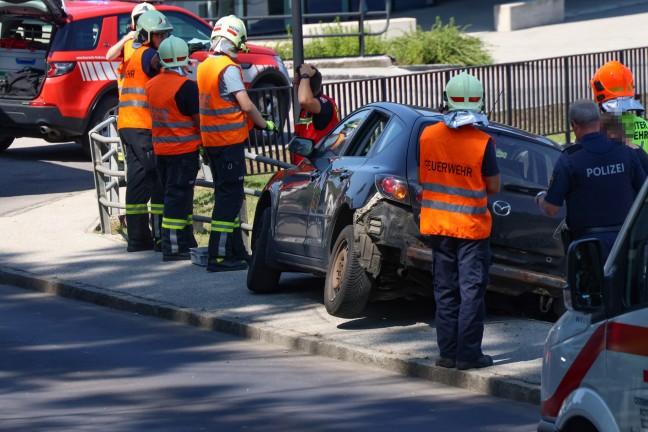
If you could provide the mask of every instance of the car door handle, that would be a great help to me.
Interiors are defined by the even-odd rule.
[[[346,179],[350,177],[351,176],[351,172],[349,170],[345,169],[343,170],[341,170],[339,174],[340,179]]]
[[[321,175],[320,171],[318,170],[313,170],[315,171],[311,171],[310,176],[311,180],[315,180],[319,178]]]

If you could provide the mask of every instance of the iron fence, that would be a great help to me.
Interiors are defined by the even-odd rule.
[[[570,142],[570,128],[568,118],[569,105],[572,101],[583,98],[593,98],[589,82],[596,70],[607,61],[618,60],[634,71],[635,87],[640,91],[639,100],[646,106],[648,83],[648,47],[637,48],[503,64],[472,67],[453,67],[398,76],[371,78],[324,83],[324,92],[337,102],[341,117],[348,115],[354,110],[372,102],[387,101],[432,108],[441,107],[443,90],[448,79],[464,69],[482,80],[485,91],[485,111],[490,113],[490,119],[544,136],[564,136],[560,141]],[[273,136],[252,133],[249,145],[250,151],[284,161],[288,160],[286,145],[293,132],[292,115],[287,115],[282,119],[283,133]],[[252,173],[273,171],[277,167],[256,162],[248,167]],[[293,88],[278,88],[272,92],[288,91],[293,92]],[[285,106],[280,112],[289,112]],[[276,107],[268,106],[269,111]]]

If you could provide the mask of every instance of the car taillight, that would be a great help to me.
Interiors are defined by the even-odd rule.
[[[409,187],[407,181],[404,179],[396,176],[384,175],[376,175],[376,185],[379,192],[384,196],[389,199],[408,204],[410,203],[409,194]]]
[[[47,71],[47,77],[55,77],[60,76],[66,74],[70,72],[74,69],[76,62],[48,62],[47,65],[48,70]]]
[[[422,204],[423,198],[423,189],[419,187],[416,191],[415,197],[416,201],[420,204]]]

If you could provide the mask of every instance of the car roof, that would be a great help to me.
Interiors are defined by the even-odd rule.
[[[374,106],[383,108],[391,111],[407,120],[413,121],[416,117],[428,117],[434,121],[442,121],[443,115],[438,110],[427,107],[423,107],[392,102],[374,102],[365,106],[369,107]],[[538,141],[548,146],[553,147],[561,151],[563,148],[557,143],[541,135],[535,134],[506,124],[490,121],[488,126],[478,128],[484,129],[492,133],[517,136],[529,140]]]

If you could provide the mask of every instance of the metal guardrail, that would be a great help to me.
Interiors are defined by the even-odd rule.
[[[120,199],[120,187],[126,185],[126,168],[124,163],[124,169],[119,169],[119,155],[124,154],[121,141],[115,127],[117,117],[112,116],[89,130],[95,187],[99,209],[101,233],[106,234],[112,234],[111,216],[118,214],[127,207]],[[265,156],[246,151],[245,156],[247,160],[261,164],[284,168],[295,167],[292,164]],[[195,185],[200,186],[214,188],[210,170],[208,166],[204,165],[201,161],[204,178],[197,178]],[[246,202],[244,201],[240,214],[241,227],[244,233],[251,232],[252,228],[247,219]],[[211,223],[211,216],[193,215],[193,219],[200,222]],[[258,197],[262,195],[260,191],[244,187],[245,194]],[[268,139],[268,134],[258,135],[254,129],[250,135],[250,141],[257,140],[258,136]],[[107,132],[108,136],[102,135],[99,131]]]

